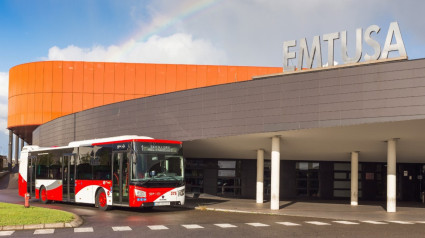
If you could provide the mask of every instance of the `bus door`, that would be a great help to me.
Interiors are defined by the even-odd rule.
[[[28,161],[27,180],[27,190],[30,195],[35,197],[35,172],[36,166],[35,164],[37,156],[29,156]]]
[[[75,179],[74,181],[75,175],[75,156],[72,154],[63,154],[62,169],[62,173],[63,195],[63,201],[74,201],[75,199]]]
[[[129,173],[128,169],[129,167],[129,163],[126,150],[121,152],[113,152],[113,167],[112,171],[113,171],[112,177],[113,183],[113,204],[119,204],[128,205],[129,198],[128,191]]]

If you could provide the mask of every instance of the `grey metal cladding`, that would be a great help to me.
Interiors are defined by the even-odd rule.
[[[194,89],[137,99],[108,105],[65,116],[39,126],[33,133],[33,143],[41,146],[64,145],[71,141],[127,134],[143,135],[161,139],[170,139],[183,141],[224,136],[323,127],[345,126],[359,124],[425,118],[425,59],[405,61],[396,61],[294,74],[270,76],[254,80]]]

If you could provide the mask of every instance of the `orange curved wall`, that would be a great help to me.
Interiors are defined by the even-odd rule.
[[[9,76],[9,93],[8,128],[13,130],[24,126],[36,126],[62,116],[99,106],[132,99],[182,90],[249,80],[256,76],[283,72],[281,67],[218,66],[206,65],[147,64],[143,63],[118,63],[96,62],[66,61],[46,61],[21,64],[10,69]]]

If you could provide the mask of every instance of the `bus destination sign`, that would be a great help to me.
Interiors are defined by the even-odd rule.
[[[181,146],[171,145],[165,145],[147,144],[141,144],[139,148],[141,149],[141,152],[151,152],[170,153],[176,153],[179,151],[180,147]]]

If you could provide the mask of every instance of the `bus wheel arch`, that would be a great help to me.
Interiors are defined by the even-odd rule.
[[[43,204],[46,204],[50,201],[47,198],[47,190],[45,186],[43,184],[40,188],[39,196],[40,200]]]
[[[111,206],[107,204],[107,198],[106,193],[104,189],[100,187],[100,188],[97,189],[95,199],[95,206],[99,208],[100,210],[104,210],[105,211],[110,209],[111,207]]]

